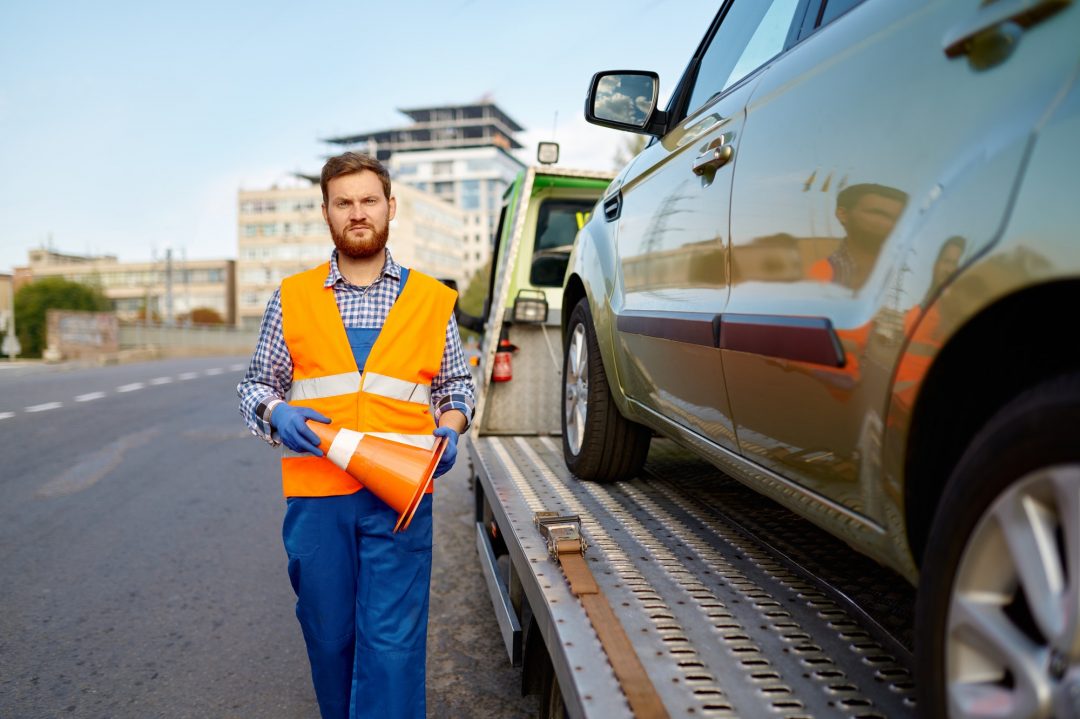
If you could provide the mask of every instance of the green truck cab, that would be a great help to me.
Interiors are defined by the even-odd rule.
[[[494,241],[490,279],[482,317],[471,317],[458,310],[460,326],[481,332],[477,405],[473,423],[480,434],[559,433],[560,393],[558,377],[562,360],[560,329],[564,275],[576,234],[585,224],[614,174],[560,168],[549,165],[524,169],[505,192]],[[499,402],[498,395],[510,392],[536,399],[528,402]],[[509,365],[512,379],[505,376]]]

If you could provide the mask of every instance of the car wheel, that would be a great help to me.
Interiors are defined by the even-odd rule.
[[[1070,375],[1040,386],[1016,399],[997,414],[965,452],[946,488],[927,545],[917,603],[916,644],[920,715],[930,717],[1080,717],[1080,375]]]
[[[587,298],[582,298],[571,313],[564,345],[562,415],[562,429],[564,456],[569,469],[582,480],[613,481],[631,477],[639,473],[647,455],[652,433],[646,427],[628,420],[621,415],[614,401],[603,365]]]

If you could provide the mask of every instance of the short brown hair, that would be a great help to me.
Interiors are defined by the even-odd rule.
[[[367,170],[376,174],[380,179],[386,198],[389,199],[391,194],[391,182],[388,170],[375,158],[364,154],[353,152],[346,152],[340,155],[329,158],[322,168],[320,184],[324,206],[328,201],[328,184],[330,180],[340,176],[357,173]]]

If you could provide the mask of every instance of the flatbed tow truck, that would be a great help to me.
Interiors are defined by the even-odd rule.
[[[607,484],[580,481],[566,469],[560,434],[562,347],[560,277],[570,248],[551,233],[558,216],[574,216],[580,229],[611,176],[542,166],[525,170],[507,191],[498,230],[478,368],[478,401],[470,442],[478,555],[510,662],[522,667],[523,693],[540,693],[540,716],[615,719],[623,717],[849,717],[864,719],[915,716],[910,644],[913,589],[903,579],[665,440],[654,440],[644,472],[632,480]]]

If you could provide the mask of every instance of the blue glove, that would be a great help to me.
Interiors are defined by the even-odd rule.
[[[434,477],[438,477],[450,470],[453,466],[455,462],[457,454],[457,444],[459,435],[457,431],[449,427],[439,427],[433,431],[434,436],[447,437],[446,446],[434,473]]]
[[[320,443],[316,434],[305,424],[305,420],[309,419],[328,424],[331,420],[314,410],[306,407],[295,407],[283,402],[274,407],[270,419],[271,426],[276,429],[282,441],[290,450],[300,453],[309,453],[320,458],[324,454],[319,448]]]

